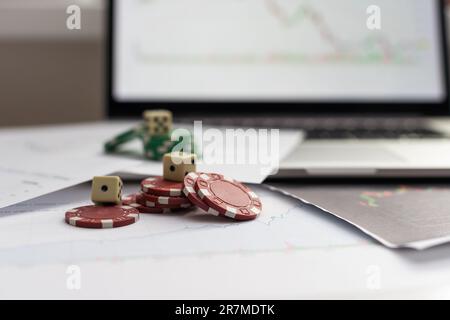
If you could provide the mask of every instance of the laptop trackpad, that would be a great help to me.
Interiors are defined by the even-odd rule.
[[[305,143],[300,145],[297,149],[284,160],[282,164],[289,164],[310,162],[319,163],[332,163],[341,162],[358,164],[379,162],[388,163],[404,163],[406,160],[399,155],[389,150],[381,145],[371,145],[369,146],[356,143],[354,144],[338,144],[334,143],[330,144],[324,143]]]

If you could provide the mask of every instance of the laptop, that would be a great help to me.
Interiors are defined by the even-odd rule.
[[[173,110],[176,117],[184,121],[201,120],[211,124],[303,129],[307,137],[293,152],[282,161],[278,177],[450,177],[450,123],[446,117],[449,107],[448,64],[444,0],[378,0],[376,6],[369,0],[160,0],[145,1],[109,0],[108,65],[108,113],[111,118],[138,117],[145,108],[167,108]]]

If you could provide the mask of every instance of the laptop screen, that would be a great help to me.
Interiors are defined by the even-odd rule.
[[[334,101],[403,102],[407,101],[440,102],[446,97],[442,33],[440,22],[440,1],[422,0],[378,0],[375,7],[372,0],[156,0],[115,0],[113,4],[113,66],[112,98],[119,102],[166,101],[207,101],[212,102],[243,101],[299,101],[327,102]]]

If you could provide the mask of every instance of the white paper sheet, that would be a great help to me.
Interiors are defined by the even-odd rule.
[[[361,234],[352,231],[352,227],[326,215],[316,215],[298,200],[256,185],[251,187],[260,197],[263,204],[263,211],[256,220],[245,222],[236,222],[229,219],[212,216],[198,209],[182,213],[158,215],[152,214],[141,214],[139,222],[123,228],[95,230],[74,227],[64,223],[64,215],[67,210],[90,203],[90,184],[83,184],[0,210],[0,265],[5,264],[43,264],[63,262],[77,262],[104,259],[120,259],[136,257],[163,257],[172,258],[178,256],[244,252],[288,251],[297,248],[328,248],[332,246],[369,245],[373,242]],[[125,194],[139,191],[139,183],[129,183],[125,184]]]
[[[48,126],[4,130],[0,130],[0,208],[33,198],[89,180],[96,175],[104,175],[116,172],[138,174],[142,176],[157,175],[162,174],[162,163],[146,160],[142,157],[134,157],[114,155],[104,155],[103,150],[103,142],[134,125],[138,122],[97,122],[85,124]],[[225,174],[244,182],[259,183],[267,177],[268,173],[262,175],[261,166],[255,165],[200,165],[197,169],[207,172],[216,172]],[[280,146],[280,158],[285,156],[302,140],[302,133],[298,131],[283,131],[279,134],[283,142]],[[142,145],[138,140],[128,146],[137,153],[143,153]],[[275,168],[269,167],[270,171]]]
[[[264,211],[257,220],[239,223],[195,212],[184,215],[142,215],[137,223],[123,228],[98,230],[75,228],[63,222],[64,210],[89,202],[89,184],[84,184],[12,206],[0,210],[0,298],[18,299],[261,299],[417,298],[436,299],[449,298],[450,245],[433,248],[423,252],[408,250],[389,250],[373,241],[351,225],[295,199],[253,187],[263,199]],[[138,184],[125,183],[126,191],[131,192],[139,188]],[[76,275],[79,282],[79,289],[71,286]]]
[[[37,127],[22,129],[0,130],[0,208],[33,198],[86,181],[97,175],[105,175],[129,166],[140,164],[141,160],[120,157],[104,156],[102,143],[112,135],[128,127],[129,123],[94,123],[78,125]]]
[[[298,130],[280,130],[279,135],[279,148],[271,155],[273,164],[264,163],[241,163],[237,164],[217,163],[212,164],[200,161],[197,165],[197,170],[201,172],[211,172],[220,173],[246,183],[262,183],[270,174],[277,173],[279,162],[292,152],[294,148],[300,144],[303,139],[304,133]],[[145,176],[152,175],[160,175],[162,171],[162,163],[154,161],[146,161],[134,167],[128,168],[122,172]],[[236,155],[240,153],[248,154],[253,153],[257,153],[259,149],[265,148],[264,141],[259,140],[256,144],[236,146],[233,150]],[[228,148],[224,143],[218,145],[219,152],[226,153]],[[196,143],[200,144],[197,136]],[[192,128],[186,125],[186,128],[190,129]],[[224,132],[224,128],[219,129]],[[244,134],[242,131],[240,137]],[[208,126],[203,129],[207,130]]]

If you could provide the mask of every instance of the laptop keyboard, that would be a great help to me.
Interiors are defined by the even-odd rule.
[[[366,129],[363,128],[359,129],[348,130],[342,129],[311,129],[306,131],[307,139],[313,140],[324,139],[416,139],[443,138],[442,134],[436,131],[424,128],[406,129],[396,129],[392,130],[380,129]]]
[[[208,117],[202,120],[205,125],[234,126],[238,126],[260,128],[269,128],[300,129],[305,131],[307,139],[313,140],[328,139],[434,139],[447,138],[444,134],[428,127],[425,120],[417,118],[342,118],[321,117],[309,118],[281,117],[277,116],[271,117],[244,117]],[[183,117],[184,122],[192,122],[200,118],[189,118]]]

